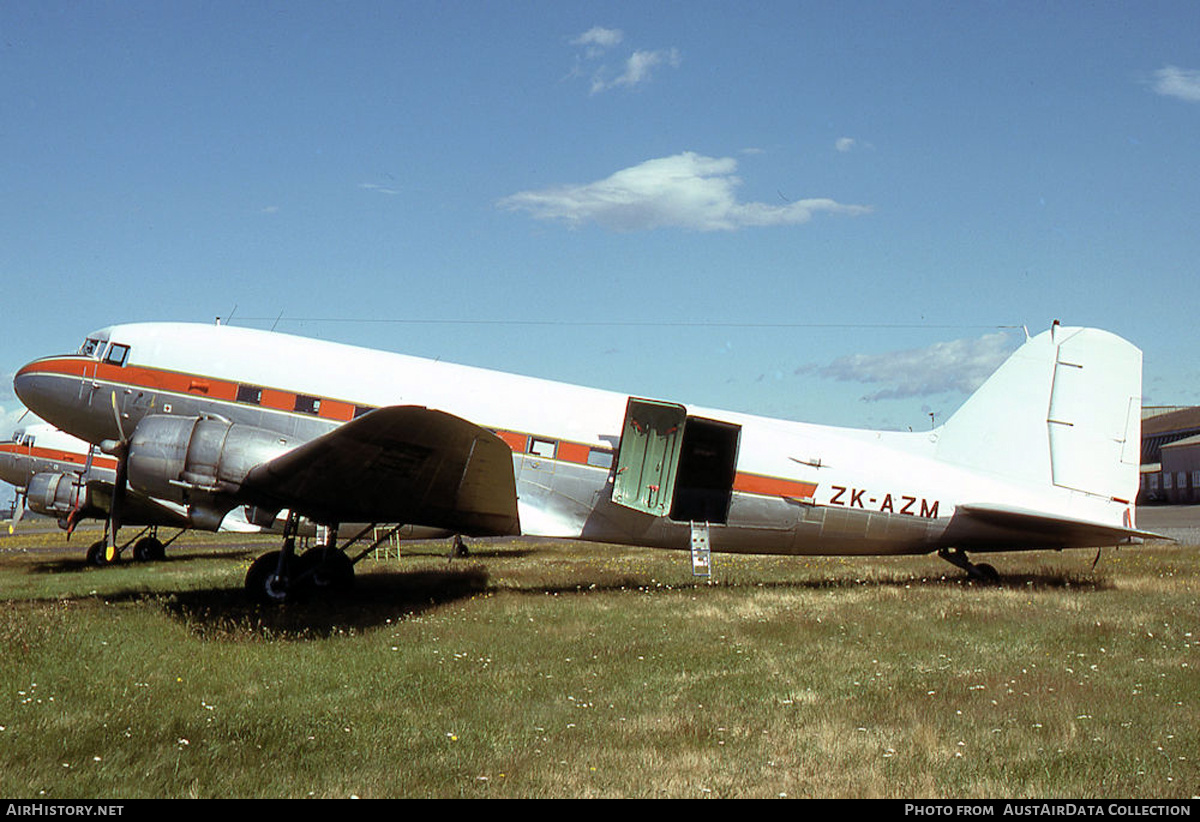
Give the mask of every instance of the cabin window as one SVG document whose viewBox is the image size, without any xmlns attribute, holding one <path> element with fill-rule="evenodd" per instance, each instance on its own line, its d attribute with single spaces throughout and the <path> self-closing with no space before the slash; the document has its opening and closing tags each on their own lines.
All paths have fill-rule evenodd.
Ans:
<svg viewBox="0 0 1200 822">
<path fill-rule="evenodd" d="M 315 415 L 319 414 L 320 406 L 320 398 L 302 395 L 297 395 L 295 401 L 294 410 L 298 412 Z"/>
<path fill-rule="evenodd" d="M 611 468 L 613 461 L 613 452 L 607 449 L 591 448 L 588 453 L 587 462 L 588 465 L 607 469 Z"/>
<path fill-rule="evenodd" d="M 110 346 L 104 359 L 104 363 L 120 366 L 125 365 L 130 348 L 128 345 L 115 343 Z"/>
<path fill-rule="evenodd" d="M 237 388 L 236 401 L 256 405 L 261 404 L 262 396 L 262 388 L 256 386 L 240 384 Z"/>
<path fill-rule="evenodd" d="M 529 454 L 547 459 L 555 459 L 557 448 L 557 442 L 552 440 L 543 439 L 535 437 L 530 437 L 527 451 Z"/>
</svg>

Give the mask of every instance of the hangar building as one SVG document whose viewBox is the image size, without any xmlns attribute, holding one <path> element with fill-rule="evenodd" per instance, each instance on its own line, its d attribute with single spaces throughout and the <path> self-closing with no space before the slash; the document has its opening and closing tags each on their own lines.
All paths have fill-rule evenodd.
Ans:
<svg viewBox="0 0 1200 822">
<path fill-rule="evenodd" d="M 1198 504 L 1200 500 L 1200 407 L 1148 408 L 1143 410 L 1142 431 L 1141 484 L 1138 503 Z"/>
</svg>

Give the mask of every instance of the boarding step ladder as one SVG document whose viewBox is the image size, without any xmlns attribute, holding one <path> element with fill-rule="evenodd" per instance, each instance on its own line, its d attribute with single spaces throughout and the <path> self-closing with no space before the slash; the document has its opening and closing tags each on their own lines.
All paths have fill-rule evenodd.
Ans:
<svg viewBox="0 0 1200 822">
<path fill-rule="evenodd" d="M 693 575 L 699 577 L 711 577 L 710 537 L 709 522 L 691 522 L 690 532 L 691 536 L 691 554 Z"/>
</svg>

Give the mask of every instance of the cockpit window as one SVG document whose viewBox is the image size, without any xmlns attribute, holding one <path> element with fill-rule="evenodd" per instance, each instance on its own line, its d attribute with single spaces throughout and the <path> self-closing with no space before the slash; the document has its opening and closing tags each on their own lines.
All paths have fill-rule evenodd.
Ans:
<svg viewBox="0 0 1200 822">
<path fill-rule="evenodd" d="M 79 353 L 85 356 L 92 357 L 98 357 L 101 350 L 103 349 L 105 341 L 94 338 L 88 338 L 81 347 Z"/>
<path fill-rule="evenodd" d="M 104 363 L 120 366 L 125 364 L 131 346 L 123 344 L 113 343 L 108 349 L 107 353 L 104 359 Z"/>
</svg>

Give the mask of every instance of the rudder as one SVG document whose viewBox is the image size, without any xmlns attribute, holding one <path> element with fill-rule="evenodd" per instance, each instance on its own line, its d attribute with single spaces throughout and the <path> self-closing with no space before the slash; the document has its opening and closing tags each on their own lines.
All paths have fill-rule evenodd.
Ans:
<svg viewBox="0 0 1200 822">
<path fill-rule="evenodd" d="M 1140 350 L 1117 336 L 1094 329 L 1083 329 L 1059 343 L 1047 425 L 1053 478 L 1055 485 L 1130 503 L 1136 495 L 1140 462 L 1141 377 L 1142 359 Z"/>
<path fill-rule="evenodd" d="M 1126 340 L 1100 329 L 1055 327 L 1025 342 L 938 431 L 937 456 L 943 460 L 1014 481 L 1059 486 L 1130 505 L 1137 492 L 1140 454 L 1141 351 Z"/>
</svg>

